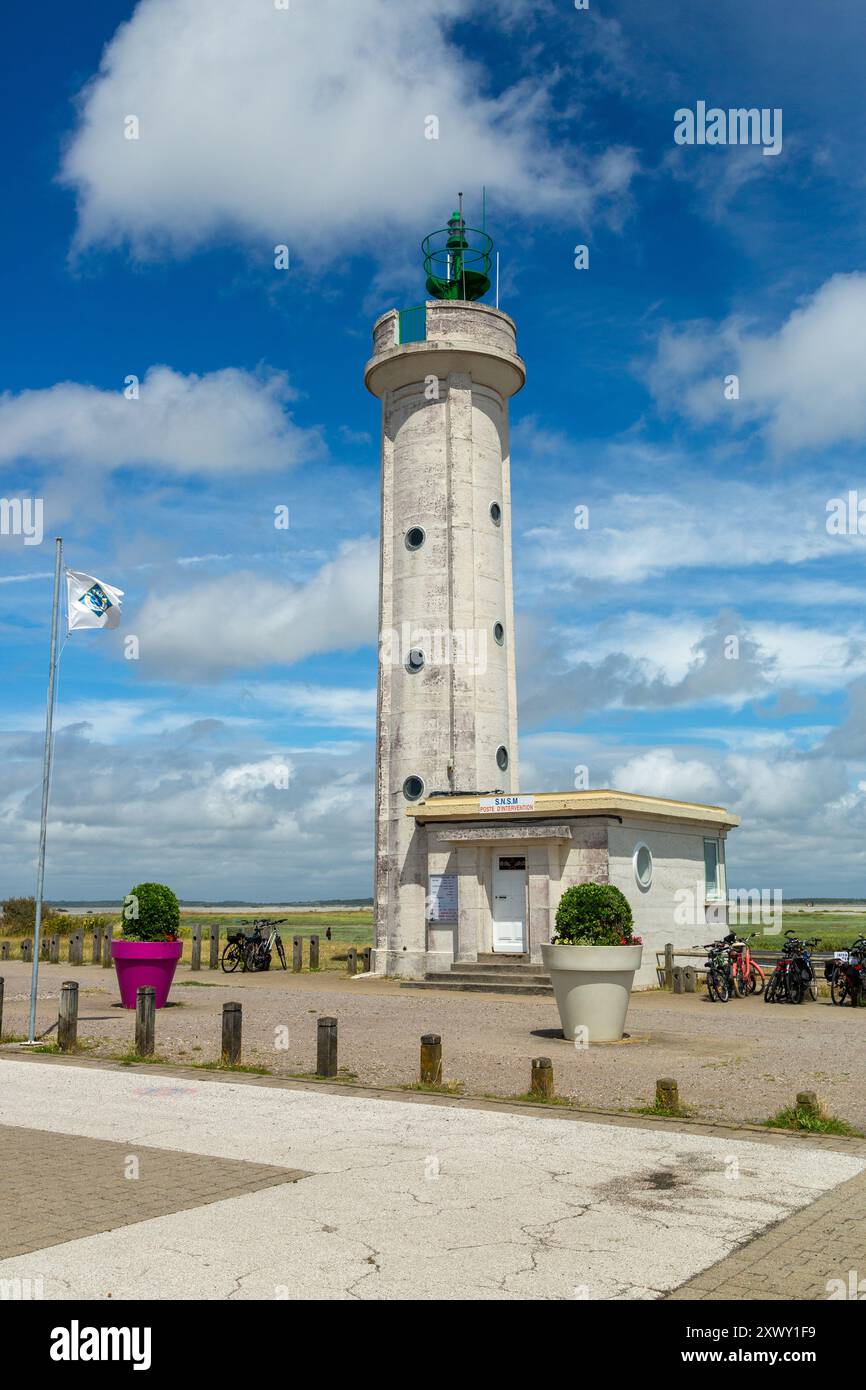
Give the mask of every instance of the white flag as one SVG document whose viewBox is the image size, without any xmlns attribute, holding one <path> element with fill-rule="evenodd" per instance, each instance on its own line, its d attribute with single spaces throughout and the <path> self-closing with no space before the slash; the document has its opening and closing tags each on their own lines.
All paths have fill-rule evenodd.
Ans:
<svg viewBox="0 0 866 1390">
<path fill-rule="evenodd" d="M 79 628 L 118 628 L 120 620 L 120 611 L 123 591 L 86 574 L 66 569 L 68 625 L 69 631 Z"/>
</svg>

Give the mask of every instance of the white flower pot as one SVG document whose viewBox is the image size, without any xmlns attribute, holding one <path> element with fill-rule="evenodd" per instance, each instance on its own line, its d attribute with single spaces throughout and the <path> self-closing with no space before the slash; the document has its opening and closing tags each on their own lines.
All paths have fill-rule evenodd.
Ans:
<svg viewBox="0 0 866 1390">
<path fill-rule="evenodd" d="M 622 1037 L 634 977 L 641 964 L 642 945 L 596 946 L 549 944 L 542 946 L 543 964 L 550 975 L 564 1035 L 568 1039 L 574 1039 L 577 1029 L 584 1030 L 589 1043 L 617 1041 Z"/>
</svg>

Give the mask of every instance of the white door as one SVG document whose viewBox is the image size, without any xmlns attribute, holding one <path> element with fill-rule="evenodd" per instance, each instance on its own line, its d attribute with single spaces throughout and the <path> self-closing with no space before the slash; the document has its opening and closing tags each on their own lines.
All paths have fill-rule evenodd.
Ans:
<svg viewBox="0 0 866 1390">
<path fill-rule="evenodd" d="M 494 852 L 493 895 L 493 951 L 504 953 L 523 953 L 525 949 L 526 891 L 526 862 L 524 856 L 506 856 Z"/>
</svg>

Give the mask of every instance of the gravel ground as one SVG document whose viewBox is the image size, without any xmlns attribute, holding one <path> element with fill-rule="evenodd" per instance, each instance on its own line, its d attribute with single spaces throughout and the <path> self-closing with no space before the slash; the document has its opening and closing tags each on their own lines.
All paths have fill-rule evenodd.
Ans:
<svg viewBox="0 0 866 1390">
<path fill-rule="evenodd" d="M 768 1006 L 758 999 L 711 1005 L 702 995 L 634 994 L 623 1042 L 578 1051 L 562 1038 L 553 999 L 531 996 L 520 998 L 405 989 L 390 980 L 283 974 L 227 977 L 204 970 L 194 977 L 183 967 L 176 976 L 171 1005 L 157 1015 L 156 1044 L 159 1057 L 187 1064 L 218 1060 L 222 1002 L 237 999 L 243 1003 L 243 1063 L 281 1074 L 309 1074 L 315 1069 L 316 1017 L 331 1014 L 340 1020 L 340 1065 L 364 1084 L 403 1085 L 417 1081 L 420 1034 L 433 1031 L 442 1034 L 446 1079 L 461 1083 L 466 1094 L 518 1095 L 528 1090 L 530 1058 L 551 1055 L 558 1094 L 588 1105 L 622 1110 L 651 1103 L 656 1077 L 673 1076 L 679 1081 L 681 1098 L 701 1117 L 759 1122 L 791 1102 L 799 1089 L 817 1090 L 831 1112 L 866 1131 L 866 1010 L 836 1009 L 827 999 L 799 1006 Z M 55 1024 L 61 981 L 77 978 L 81 987 L 79 1035 L 91 1055 L 118 1056 L 131 1051 L 135 1016 L 119 1007 L 113 971 L 41 965 L 37 1029 L 42 1033 Z M 31 968 L 11 960 L 0 965 L 5 981 L 4 1036 L 25 1033 Z"/>
</svg>

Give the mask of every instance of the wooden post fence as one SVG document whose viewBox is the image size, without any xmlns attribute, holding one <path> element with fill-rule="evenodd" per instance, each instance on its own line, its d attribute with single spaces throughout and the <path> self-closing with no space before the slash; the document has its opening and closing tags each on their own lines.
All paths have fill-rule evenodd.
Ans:
<svg viewBox="0 0 866 1390">
<path fill-rule="evenodd" d="M 217 970 L 220 964 L 219 955 L 219 936 L 220 932 L 219 923 L 211 925 L 210 933 L 209 966 L 210 970 Z"/>
<path fill-rule="evenodd" d="M 222 1035 L 221 1060 L 223 1065 L 236 1065 L 240 1062 L 242 1042 L 242 1005 L 238 1002 L 227 1002 L 223 1004 L 222 1019 Z"/>
<path fill-rule="evenodd" d="M 106 969 L 112 967 L 112 953 L 111 949 L 112 941 L 112 931 L 110 926 L 104 930 L 102 941 L 102 968 Z"/>
<path fill-rule="evenodd" d="M 363 951 L 363 969 L 365 973 L 369 973 L 372 968 L 372 947 L 366 947 Z"/>
<path fill-rule="evenodd" d="M 316 934 L 310 937 L 309 950 L 309 968 L 311 972 L 319 970 L 319 938 Z"/>
<path fill-rule="evenodd" d="M 74 1050 L 77 1039 L 78 1005 L 79 985 L 74 981 L 64 981 L 61 987 L 60 1003 L 58 1018 L 58 1043 L 60 1050 L 64 1052 Z"/>
<path fill-rule="evenodd" d="M 548 1099 L 554 1097 L 554 1073 L 551 1059 L 547 1057 L 539 1057 L 531 1060 L 531 1074 L 530 1093 L 542 1099 Z"/>
<path fill-rule="evenodd" d="M 136 1002 L 135 1043 L 135 1052 L 139 1057 L 153 1056 L 155 1048 L 155 991 L 153 987 L 141 986 L 137 989 Z"/>
<path fill-rule="evenodd" d="M 336 1018 L 330 1017 L 320 1017 L 317 1023 L 317 1064 L 316 1069 L 317 1075 L 324 1077 L 336 1077 L 338 1069 L 338 1022 Z"/>
<path fill-rule="evenodd" d="M 201 967 L 201 957 L 202 929 L 200 924 L 194 924 L 191 930 L 191 971 L 200 971 Z"/>
<path fill-rule="evenodd" d="M 49 961 L 53 964 L 60 964 L 60 937 L 57 932 L 51 937 Z"/>
<path fill-rule="evenodd" d="M 303 944 L 301 936 L 293 936 L 293 945 L 292 968 L 295 973 L 303 971 Z"/>
<path fill-rule="evenodd" d="M 347 970 L 350 975 L 354 976 L 357 972 L 357 950 L 353 947 L 349 947 L 347 954 Z"/>
<path fill-rule="evenodd" d="M 422 1035 L 421 1041 L 419 1078 L 422 1085 L 442 1085 L 442 1043 L 441 1036 L 436 1034 Z"/>
<path fill-rule="evenodd" d="M 102 945 L 102 927 L 94 927 L 92 935 L 92 947 L 91 960 L 93 965 L 98 965 L 101 963 Z"/>
<path fill-rule="evenodd" d="M 10 960 L 11 944 L 9 941 L 3 941 L 0 945 L 0 959 L 5 960 Z"/>
<path fill-rule="evenodd" d="M 33 943 L 32 939 L 23 939 L 21 943 L 21 955 L 22 961 L 27 962 L 32 961 Z"/>
</svg>

